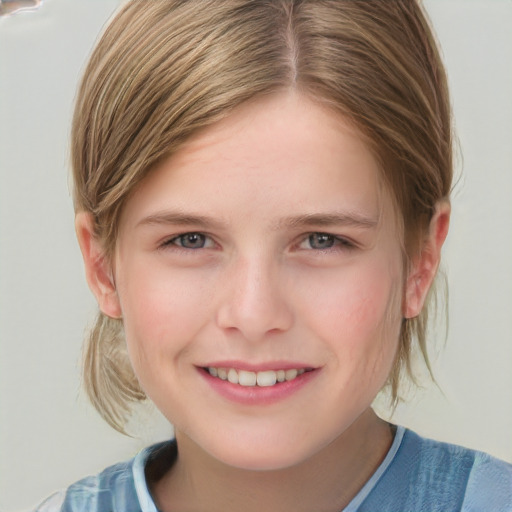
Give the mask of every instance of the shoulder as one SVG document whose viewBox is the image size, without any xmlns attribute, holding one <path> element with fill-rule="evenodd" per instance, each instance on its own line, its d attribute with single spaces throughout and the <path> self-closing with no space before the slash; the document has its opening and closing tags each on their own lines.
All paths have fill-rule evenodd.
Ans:
<svg viewBox="0 0 512 512">
<path fill-rule="evenodd" d="M 512 511 L 512 465 L 482 452 L 473 450 L 449 443 L 445 443 L 422 437 L 410 431 L 406 431 L 404 438 L 404 459 L 410 458 L 417 464 L 417 468 L 411 471 L 416 483 L 421 489 L 424 496 L 430 499 L 445 499 L 451 503 L 458 503 L 462 512 L 479 511 Z M 407 465 L 406 459 L 401 463 Z"/>
<path fill-rule="evenodd" d="M 462 508 L 463 512 L 475 512 L 483 510 L 504 511 L 512 511 L 512 465 L 508 463 L 481 452 L 475 452 L 474 464 L 468 478 L 464 502 Z"/>
<path fill-rule="evenodd" d="M 67 489 L 65 498 L 62 509 L 63 512 L 72 512 L 85 511 L 104 512 L 115 510 L 115 504 L 121 497 L 128 507 L 126 511 L 136 510 L 137 498 L 135 491 L 134 481 L 132 469 L 134 459 L 116 464 L 107 468 L 98 475 L 89 476 L 73 484 Z"/>
<path fill-rule="evenodd" d="M 129 505 L 133 504 L 136 497 L 132 471 L 133 460 L 117 464 L 107 468 L 99 474 L 86 477 L 74 483 L 65 490 L 59 491 L 48 498 L 36 508 L 34 512 L 109 512 L 118 509 L 113 506 L 119 496 Z M 130 512 L 140 509 L 131 507 L 123 509 Z"/>
<path fill-rule="evenodd" d="M 152 500 L 146 483 L 145 474 L 146 462 L 156 454 L 162 452 L 162 447 L 172 445 L 168 442 L 151 446 L 141 451 L 137 456 L 130 460 L 112 465 L 96 475 L 86 477 L 76 482 L 66 489 L 51 496 L 36 508 L 34 512 L 156 512 L 156 508 Z"/>
<path fill-rule="evenodd" d="M 46 499 L 39 505 L 35 508 L 33 512 L 59 512 L 61 509 L 64 502 L 65 496 L 66 494 L 64 489 L 53 494 Z"/>
<path fill-rule="evenodd" d="M 512 512 L 512 465 L 483 453 L 452 444 L 440 442 L 420 436 L 412 431 L 405 429 L 400 445 L 393 460 L 373 490 L 366 505 L 371 507 L 379 502 L 381 510 L 424 510 L 444 512 L 454 511 L 473 512 L 486 510 L 496 512 Z M 360 510 L 372 510 L 363 506 Z"/>
</svg>

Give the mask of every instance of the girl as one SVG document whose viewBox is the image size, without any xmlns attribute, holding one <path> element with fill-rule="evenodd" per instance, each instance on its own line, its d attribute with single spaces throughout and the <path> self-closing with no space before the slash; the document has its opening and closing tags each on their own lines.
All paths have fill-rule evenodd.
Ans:
<svg viewBox="0 0 512 512">
<path fill-rule="evenodd" d="M 84 378 L 91 401 L 109 424 L 122 431 L 132 403 L 149 397 L 175 427 L 176 439 L 147 448 L 134 459 L 79 482 L 47 501 L 37 510 L 130 511 L 311 511 L 512 510 L 512 467 L 481 453 L 429 440 L 380 419 L 370 408 L 376 394 L 387 385 L 395 402 L 401 378 L 411 374 L 411 350 L 415 342 L 426 360 L 426 325 L 429 297 L 449 223 L 452 173 L 451 123 L 445 73 L 420 5 L 411 0 L 384 2 L 324 0 L 261 0 L 141 1 L 129 2 L 111 23 L 92 55 L 78 94 L 72 133 L 72 152 L 77 234 L 89 284 L 101 309 L 86 349 Z"/>
</svg>

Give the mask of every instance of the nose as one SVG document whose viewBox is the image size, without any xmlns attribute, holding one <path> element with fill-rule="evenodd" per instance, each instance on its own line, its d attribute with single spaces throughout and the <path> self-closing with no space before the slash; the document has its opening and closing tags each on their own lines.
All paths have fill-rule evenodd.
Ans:
<svg viewBox="0 0 512 512">
<path fill-rule="evenodd" d="M 226 278 L 223 285 L 222 299 L 217 312 L 217 324 L 221 329 L 238 334 L 247 341 L 261 341 L 271 334 L 287 331 L 293 323 L 293 313 L 291 304 L 287 299 L 287 292 L 286 279 L 281 274 L 277 263 L 266 262 L 262 259 L 253 258 L 240 261 L 226 271 Z"/>
</svg>

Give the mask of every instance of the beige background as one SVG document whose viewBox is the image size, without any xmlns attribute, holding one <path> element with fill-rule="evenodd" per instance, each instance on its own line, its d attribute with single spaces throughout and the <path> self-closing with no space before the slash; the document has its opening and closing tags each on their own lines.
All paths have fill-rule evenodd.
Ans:
<svg viewBox="0 0 512 512">
<path fill-rule="evenodd" d="M 96 309 L 85 283 L 73 231 L 72 207 L 67 188 L 69 122 L 74 91 L 81 69 L 99 30 L 118 4 L 118 0 L 46 0 L 40 10 L 0 20 L 0 512 L 27 509 L 48 494 L 115 461 L 131 457 L 142 445 L 169 435 L 170 429 L 163 421 L 149 422 L 142 420 L 133 426 L 139 437 L 125 438 L 108 428 L 87 403 L 80 389 L 79 362 L 83 329 Z M 434 365 L 443 394 L 431 384 L 398 410 L 394 418 L 425 435 L 478 448 L 512 461 L 512 140 L 512 2 L 508 0 L 430 0 L 426 3 L 442 45 L 451 83 L 455 115 L 464 160 L 463 175 L 454 194 L 452 230 L 444 254 L 450 289 L 450 325 L 447 345 Z"/>
</svg>

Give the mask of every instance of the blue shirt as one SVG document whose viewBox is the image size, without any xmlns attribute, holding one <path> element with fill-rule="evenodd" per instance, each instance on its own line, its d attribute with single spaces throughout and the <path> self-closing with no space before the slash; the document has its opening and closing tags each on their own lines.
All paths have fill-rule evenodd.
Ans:
<svg viewBox="0 0 512 512">
<path fill-rule="evenodd" d="M 388 453 L 376 472 L 342 512 L 455 512 L 512 512 L 512 465 L 480 452 L 424 438 L 403 427 L 397 427 L 395 438 Z M 143 450 L 132 460 L 109 467 L 97 476 L 90 476 L 72 485 L 65 491 L 55 494 L 38 507 L 34 512 L 158 512 L 148 489 L 145 476 L 145 468 L 149 461 L 164 456 L 169 464 L 176 455 L 176 444 L 172 441 L 151 446 Z"/>
</svg>

